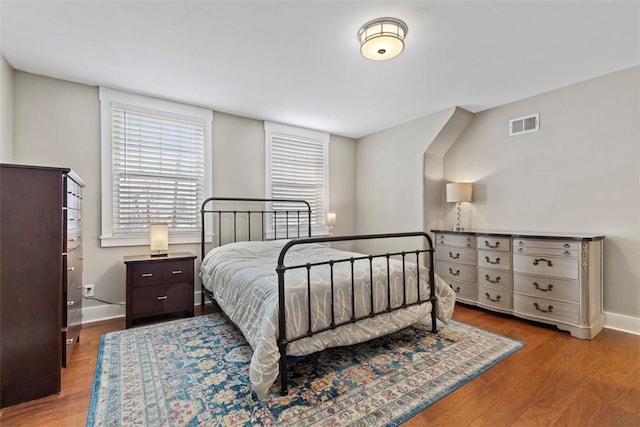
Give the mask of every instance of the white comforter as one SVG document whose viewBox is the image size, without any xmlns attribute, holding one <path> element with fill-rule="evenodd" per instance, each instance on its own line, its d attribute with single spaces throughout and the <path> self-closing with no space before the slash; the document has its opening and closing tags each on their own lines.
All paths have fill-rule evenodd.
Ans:
<svg viewBox="0 0 640 427">
<path fill-rule="evenodd" d="M 262 242 L 238 242 L 211 249 L 201 264 L 201 277 L 205 288 L 212 292 L 220 307 L 241 330 L 254 351 L 250 365 L 250 379 L 253 389 L 261 399 L 267 396 L 268 390 L 277 378 L 279 355 L 277 344 L 278 326 L 278 284 L 276 270 L 277 258 L 286 240 Z M 427 315 L 431 310 L 431 303 L 426 303 L 367 319 L 290 343 L 287 348 L 288 355 L 305 355 L 330 347 L 350 345 L 390 333 L 422 320 L 428 322 Z M 285 272 L 287 337 L 295 337 L 308 332 L 307 303 L 307 269 L 296 269 Z M 331 318 L 330 305 L 331 299 L 329 266 L 311 267 L 312 330 L 329 325 Z M 362 255 L 336 250 L 317 243 L 293 246 L 287 253 L 285 265 L 290 266 L 332 259 L 341 259 Z M 334 265 L 335 323 L 351 318 L 351 268 L 348 262 Z M 370 313 L 369 260 L 355 261 L 355 295 L 356 317 Z M 379 311 L 387 307 L 387 260 L 378 258 L 373 262 L 374 286 L 374 310 Z M 436 314 L 445 324 L 452 316 L 455 299 L 455 294 L 446 283 L 436 276 Z M 396 307 L 402 304 L 402 262 L 390 259 L 391 305 Z M 405 271 L 407 282 L 407 302 L 416 301 L 416 266 L 407 261 Z M 422 300 L 428 296 L 428 274 L 426 269 L 420 268 L 420 293 Z"/>
</svg>

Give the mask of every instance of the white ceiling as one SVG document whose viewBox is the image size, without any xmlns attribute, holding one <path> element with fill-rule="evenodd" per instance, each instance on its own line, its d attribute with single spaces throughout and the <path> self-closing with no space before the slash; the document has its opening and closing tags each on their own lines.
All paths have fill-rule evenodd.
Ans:
<svg viewBox="0 0 640 427">
<path fill-rule="evenodd" d="M 640 65 L 640 1 L 439 1 L 252 1 L 15 1 L 1 0 L 1 52 L 13 68 L 86 84 L 127 90 L 204 106 L 223 112 L 306 127 L 356 138 L 457 105 L 475 112 L 635 65 Z M 356 34 L 361 24 L 384 15 L 404 19 L 409 29 L 404 53 L 389 62 L 371 62 L 360 57 Z"/>
</svg>

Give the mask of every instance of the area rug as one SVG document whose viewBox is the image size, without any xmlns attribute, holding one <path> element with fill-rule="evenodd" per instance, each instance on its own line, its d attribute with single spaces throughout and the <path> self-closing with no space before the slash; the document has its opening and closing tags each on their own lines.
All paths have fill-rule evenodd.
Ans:
<svg viewBox="0 0 640 427">
<path fill-rule="evenodd" d="M 267 399 L 260 402 L 251 391 L 248 374 L 252 350 L 239 330 L 219 313 L 110 333 L 102 335 L 87 422 L 87 426 L 270 426 L 396 426 L 480 374 L 525 344 L 457 322 L 442 325 L 437 335 L 430 332 L 427 327 L 410 327 L 391 335 L 358 345 L 327 350 L 308 356 L 290 360 L 289 396 L 279 397 L 279 382 L 273 386 Z"/>
</svg>

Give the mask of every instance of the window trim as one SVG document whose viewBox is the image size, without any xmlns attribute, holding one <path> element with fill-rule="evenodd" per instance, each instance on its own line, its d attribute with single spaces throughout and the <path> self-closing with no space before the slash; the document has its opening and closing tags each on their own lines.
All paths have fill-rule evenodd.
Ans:
<svg viewBox="0 0 640 427">
<path fill-rule="evenodd" d="M 137 235 L 127 237 L 113 236 L 113 144 L 112 105 L 129 106 L 136 110 L 178 118 L 185 118 L 201 120 L 204 124 L 204 156 L 205 170 L 203 194 L 205 200 L 212 192 L 212 133 L 213 111 L 208 109 L 156 98 L 100 87 L 99 92 L 101 131 L 101 227 L 100 243 L 101 247 L 136 246 L 149 245 L 149 236 Z M 190 233 L 178 232 L 174 231 L 169 232 L 169 244 L 178 244 L 199 243 L 201 239 L 200 231 Z M 212 230 L 210 215 L 206 220 L 205 230 Z M 210 243 L 213 239 L 213 234 L 207 233 L 204 240 Z"/>
<path fill-rule="evenodd" d="M 265 141 L 265 198 L 272 198 L 272 176 L 271 151 L 273 136 L 278 135 L 296 138 L 312 140 L 323 144 L 324 166 L 324 211 L 321 215 L 321 225 L 312 227 L 312 236 L 329 235 L 329 228 L 326 223 L 326 218 L 327 214 L 330 210 L 329 205 L 329 169 L 329 153 L 330 133 L 308 129 L 272 122 L 264 121 Z M 265 231 L 268 238 L 272 238 L 274 233 L 269 221 L 268 226 Z M 266 209 L 272 209 L 268 205 Z"/>
</svg>

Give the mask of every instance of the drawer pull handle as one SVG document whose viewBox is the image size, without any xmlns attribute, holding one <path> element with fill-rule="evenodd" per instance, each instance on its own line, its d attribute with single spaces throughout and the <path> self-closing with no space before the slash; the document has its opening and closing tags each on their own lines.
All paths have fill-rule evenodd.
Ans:
<svg viewBox="0 0 640 427">
<path fill-rule="evenodd" d="M 549 305 L 547 310 L 540 308 L 538 304 L 534 302 L 533 305 L 534 306 L 536 310 L 546 313 L 552 313 L 553 307 L 552 305 Z"/>
<path fill-rule="evenodd" d="M 71 300 L 72 301 L 67 301 L 67 306 L 73 306 L 75 303 L 75 301 Z"/>
<path fill-rule="evenodd" d="M 519 248 L 516 250 L 520 253 L 524 252 L 523 251 L 523 248 Z"/>
<path fill-rule="evenodd" d="M 171 272 L 173 273 L 171 274 L 182 274 L 182 270 L 175 270 Z"/>
<path fill-rule="evenodd" d="M 466 246 L 467 248 L 471 248 L 471 244 L 469 243 L 467 243 Z"/>
<path fill-rule="evenodd" d="M 565 243 L 564 246 L 566 248 L 570 248 L 570 245 L 567 243 Z"/>
<path fill-rule="evenodd" d="M 453 271 L 451 267 L 449 267 L 449 273 L 454 276 L 456 276 L 460 275 L 460 270 L 456 270 L 456 272 Z"/>
<path fill-rule="evenodd" d="M 151 277 L 154 275 L 151 273 L 144 273 L 140 275 L 143 277 Z"/>
<path fill-rule="evenodd" d="M 550 267 L 554 266 L 551 260 L 548 260 L 543 258 L 539 258 L 541 259 L 536 259 L 533 261 L 533 265 L 538 265 L 540 261 L 541 262 L 546 262 L 549 268 Z"/>
<path fill-rule="evenodd" d="M 73 338 L 68 338 L 70 339 L 66 339 L 66 344 L 69 345 L 73 344 L 74 340 Z"/>
<path fill-rule="evenodd" d="M 500 301 L 501 297 L 500 295 L 496 295 L 498 296 L 494 299 L 492 299 L 489 293 L 485 293 L 486 298 L 490 301 L 492 302 L 496 302 L 496 303 Z"/>
<path fill-rule="evenodd" d="M 538 290 L 544 292 L 552 291 L 553 285 L 554 284 L 549 284 L 547 288 L 545 289 L 541 288 L 537 282 L 533 282 L 533 285 L 537 291 Z"/>
<path fill-rule="evenodd" d="M 487 255 L 485 258 L 486 262 L 490 263 L 491 264 L 499 264 L 501 259 L 500 257 L 497 257 L 495 262 L 491 261 L 489 257 Z"/>
<path fill-rule="evenodd" d="M 157 299 L 160 300 L 165 300 L 169 297 L 165 295 L 163 296 L 158 296 Z"/>
<path fill-rule="evenodd" d="M 458 259 L 460 258 L 460 254 L 458 252 L 455 256 L 451 253 L 453 252 L 449 252 L 449 254 L 450 258 L 454 259 Z"/>
<path fill-rule="evenodd" d="M 440 245 L 444 245 L 444 241 L 442 239 L 439 243 Z"/>
<path fill-rule="evenodd" d="M 570 252 L 568 251 L 564 251 L 564 255 L 569 256 L 570 254 Z"/>
<path fill-rule="evenodd" d="M 523 241 L 519 241 L 518 244 L 519 246 L 523 246 L 524 244 L 524 242 Z"/>
<path fill-rule="evenodd" d="M 75 269 L 75 267 L 69 267 L 68 266 L 67 271 L 74 271 Z"/>
<path fill-rule="evenodd" d="M 453 292 L 459 293 L 461 289 L 460 286 L 458 286 L 455 288 L 452 287 L 452 289 L 455 291 Z"/>
<path fill-rule="evenodd" d="M 488 274 L 485 276 L 486 281 L 496 284 L 500 282 L 501 278 L 500 276 L 497 276 L 495 280 L 492 280 Z"/>
<path fill-rule="evenodd" d="M 490 242 L 485 240 L 485 246 L 489 248 L 498 248 L 500 244 L 499 240 L 495 245 L 491 245 Z"/>
</svg>

